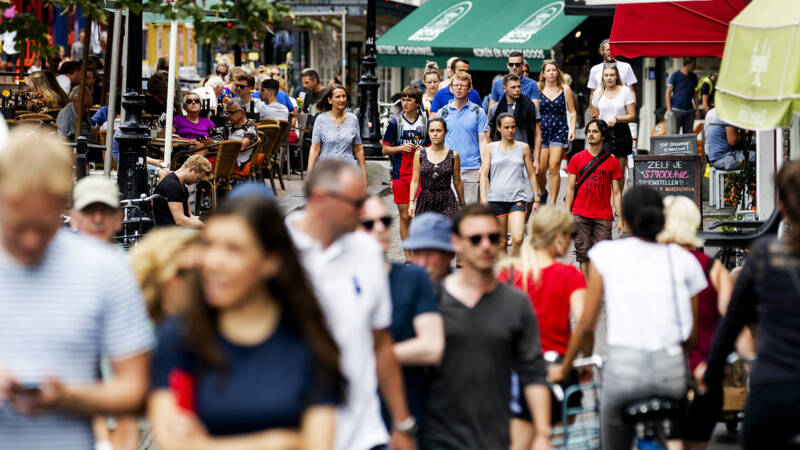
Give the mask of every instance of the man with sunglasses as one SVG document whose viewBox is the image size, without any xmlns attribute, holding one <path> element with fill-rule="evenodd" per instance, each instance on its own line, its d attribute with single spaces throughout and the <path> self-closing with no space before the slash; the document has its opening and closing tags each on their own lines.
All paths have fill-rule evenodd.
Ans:
<svg viewBox="0 0 800 450">
<path fill-rule="evenodd" d="M 434 368 L 426 404 L 425 429 L 422 434 L 423 448 L 476 450 L 510 448 L 510 408 L 512 367 L 516 370 L 535 424 L 536 432 L 533 449 L 549 449 L 550 415 L 550 394 L 547 386 L 545 363 L 541 353 L 537 321 L 526 295 L 510 286 L 497 282 L 494 271 L 501 234 L 494 210 L 486 205 L 472 204 L 464 207 L 453 217 L 453 248 L 462 255 L 462 268 L 444 279 L 439 303 L 446 331 L 445 354 L 440 365 Z"/>
<path fill-rule="evenodd" d="M 258 132 L 255 126 L 246 116 L 246 104 L 244 100 L 238 96 L 228 101 L 225 106 L 225 114 L 230 122 L 227 128 L 227 139 L 234 140 L 239 140 L 242 142 L 240 152 L 237 158 L 237 168 L 241 170 L 249 162 L 254 150 L 253 148 L 248 149 L 252 144 L 258 141 Z"/>
<path fill-rule="evenodd" d="M 510 74 L 514 74 L 520 78 L 521 88 L 521 93 L 532 101 L 536 103 L 538 108 L 540 92 L 539 94 L 538 84 L 523 73 L 525 63 L 521 51 L 513 51 L 508 55 L 507 67 Z M 503 88 L 503 79 L 498 79 L 493 83 L 490 98 L 490 107 L 500 101 L 506 94 Z"/>
<path fill-rule="evenodd" d="M 261 100 L 252 97 L 251 93 L 255 86 L 255 79 L 252 75 L 245 73 L 235 76 L 234 91 L 235 97 L 241 99 L 246 106 L 244 111 L 251 112 L 258 112 L 261 106 Z"/>
<path fill-rule="evenodd" d="M 389 262 L 387 253 L 390 243 L 392 218 L 382 200 L 376 196 L 369 196 L 361 211 L 359 228 L 372 236 L 381 246 L 386 258 L 385 267 L 388 274 L 392 305 L 392 321 L 389 329 L 394 340 L 394 352 L 402 368 L 405 390 L 405 396 L 411 415 L 417 418 L 422 418 L 424 408 L 427 366 L 439 365 L 444 351 L 444 331 L 442 319 L 434 293 L 434 289 L 425 270 L 418 266 Z M 384 423 L 391 428 L 391 419 L 387 409 L 383 408 Z M 421 419 L 418 423 L 419 430 L 424 428 Z"/>
<path fill-rule="evenodd" d="M 337 409 L 334 450 L 366 450 L 384 447 L 390 440 L 381 418 L 379 399 L 377 393 L 379 388 L 392 418 L 391 449 L 412 450 L 416 421 L 409 413 L 405 399 L 402 375 L 395 354 L 389 328 L 392 322 L 392 307 L 382 251 L 374 239 L 362 232 L 355 231 L 359 221 L 359 212 L 367 197 L 362 174 L 349 164 L 338 160 L 324 160 L 315 166 L 308 179 L 305 190 L 307 201 L 305 210 L 292 213 L 286 219 L 286 224 L 309 278 L 313 283 L 317 297 L 333 336 L 339 346 L 341 369 L 348 382 L 346 402 Z"/>
</svg>

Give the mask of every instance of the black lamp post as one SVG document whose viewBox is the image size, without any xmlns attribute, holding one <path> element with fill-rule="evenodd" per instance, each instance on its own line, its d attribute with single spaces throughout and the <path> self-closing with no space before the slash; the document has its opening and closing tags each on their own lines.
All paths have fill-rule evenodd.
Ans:
<svg viewBox="0 0 800 450">
<path fill-rule="evenodd" d="M 136 14 L 129 8 L 128 47 L 126 66 L 128 71 L 124 95 L 122 104 L 126 112 L 126 119 L 120 128 L 120 133 L 117 139 L 119 143 L 119 159 L 117 181 L 123 199 L 136 199 L 147 192 L 146 155 L 146 147 L 150 139 L 149 130 L 142 121 L 142 115 L 145 104 L 145 98 L 141 91 L 142 67 L 142 18 L 141 13 Z"/>
<path fill-rule="evenodd" d="M 380 129 L 377 98 L 379 85 L 375 71 L 377 65 L 375 41 L 376 27 L 376 0 L 368 0 L 366 24 L 366 37 L 365 41 L 366 47 L 365 55 L 362 61 L 362 73 L 359 84 L 360 102 L 359 108 L 360 114 L 359 118 L 361 138 L 366 158 L 381 158 Z"/>
</svg>

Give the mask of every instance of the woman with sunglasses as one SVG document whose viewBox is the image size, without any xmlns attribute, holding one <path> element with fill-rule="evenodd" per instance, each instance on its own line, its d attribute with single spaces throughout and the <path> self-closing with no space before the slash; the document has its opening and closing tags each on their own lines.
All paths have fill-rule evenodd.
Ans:
<svg viewBox="0 0 800 450">
<path fill-rule="evenodd" d="M 367 184 L 367 173 L 363 146 L 361 140 L 358 118 L 352 113 L 346 111 L 349 95 L 343 86 L 334 83 L 323 92 L 317 105 L 317 111 L 321 111 L 314 121 L 312 140 L 308 162 L 308 172 L 310 173 L 317 162 L 326 159 L 337 159 L 345 161 L 359 167 L 363 175 L 364 183 Z"/>
<path fill-rule="evenodd" d="M 509 260 L 502 264 L 498 277 L 499 281 L 512 285 L 528 295 L 537 317 L 542 353 L 555 352 L 560 359 L 565 355 L 571 334 L 570 317 L 581 318 L 586 290 L 586 283 L 582 273 L 572 265 L 558 262 L 556 258 L 564 258 L 568 252 L 574 232 L 574 218 L 567 209 L 544 205 L 528 222 L 527 235 L 523 243 L 519 259 Z M 530 449 L 535 434 L 530 413 L 524 401 L 512 398 L 511 449 Z M 551 417 L 554 422 L 560 421 L 562 403 L 552 398 L 551 407 Z M 561 382 L 562 388 L 579 383 L 577 371 L 572 371 L 567 379 Z M 580 406 L 582 397 L 578 394 L 570 397 L 570 407 Z M 512 385 L 512 393 L 520 393 L 519 387 Z"/>
<path fill-rule="evenodd" d="M 499 243 L 500 250 L 505 254 L 507 243 L 505 237 L 510 231 L 512 243 L 510 255 L 514 257 L 518 256 L 524 233 L 528 197 L 527 184 L 535 192 L 535 173 L 533 167 L 529 144 L 519 141 L 515 141 L 516 123 L 514 116 L 509 113 L 502 113 L 497 116 L 497 127 L 502 140 L 490 143 L 488 147 L 481 152 L 480 191 L 481 202 L 492 207 L 499 221 L 502 238 Z"/>
<path fill-rule="evenodd" d="M 541 123 L 541 142 L 540 167 L 543 168 L 537 177 L 542 204 L 556 205 L 561 183 L 560 172 L 563 152 L 574 139 L 574 132 L 577 118 L 574 103 L 574 99 L 571 88 L 564 83 L 563 76 L 555 60 L 545 60 L 543 64 L 539 79 Z M 547 177 L 548 173 L 550 178 L 548 184 Z"/>
<path fill-rule="evenodd" d="M 414 157 L 413 172 L 409 192 L 413 193 L 409 201 L 409 213 L 410 217 L 429 211 L 437 212 L 451 219 L 460 206 L 464 204 L 463 184 L 460 173 L 460 158 L 457 152 L 444 146 L 444 141 L 447 130 L 446 122 L 440 118 L 433 118 L 428 125 L 428 133 L 431 145 L 417 152 Z M 450 185 L 452 181 L 458 195 L 458 203 Z"/>
<path fill-rule="evenodd" d="M 199 95 L 193 92 L 186 95 L 183 100 L 183 106 L 186 116 L 175 116 L 173 120 L 173 132 L 181 137 L 191 141 L 191 147 L 196 148 L 211 143 L 210 136 L 214 128 L 214 124 L 210 119 L 199 116 L 202 101 Z"/>
<path fill-rule="evenodd" d="M 200 289 L 190 297 L 185 313 L 164 323 L 160 328 L 158 345 L 153 360 L 152 391 L 148 400 L 148 413 L 158 447 L 165 450 L 215 448 L 330 449 L 333 444 L 335 405 L 341 400 L 345 382 L 339 367 L 339 351 L 328 328 L 312 287 L 305 274 L 276 204 L 257 195 L 249 195 L 227 201 L 208 222 L 201 237 L 204 253 L 200 267 Z"/>
</svg>

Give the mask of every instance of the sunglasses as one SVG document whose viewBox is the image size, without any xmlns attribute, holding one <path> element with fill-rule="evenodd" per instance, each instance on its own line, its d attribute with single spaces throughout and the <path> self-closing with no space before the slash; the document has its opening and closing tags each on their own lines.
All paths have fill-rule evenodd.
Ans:
<svg viewBox="0 0 800 450">
<path fill-rule="evenodd" d="M 372 231 L 372 230 L 377 222 L 381 222 L 385 228 L 389 228 L 392 222 L 392 218 L 389 216 L 385 216 L 377 219 L 362 221 L 361 224 L 367 231 Z"/>
<path fill-rule="evenodd" d="M 241 112 L 241 110 L 237 110 L 239 109 L 233 111 L 227 110 L 225 112 L 226 115 L 231 116 L 239 112 Z"/>
<path fill-rule="evenodd" d="M 510 67 L 521 67 L 523 63 L 515 63 L 509 62 L 506 64 Z"/>
<path fill-rule="evenodd" d="M 200 104 L 201 102 L 201 100 L 199 99 L 187 99 L 186 102 L 186 104 Z"/>
<path fill-rule="evenodd" d="M 485 236 L 492 244 L 498 244 L 500 240 L 500 233 L 491 233 L 487 234 L 477 234 L 464 237 L 469 240 L 472 245 L 475 246 L 479 245 Z"/>
<path fill-rule="evenodd" d="M 235 84 L 235 87 L 241 89 L 247 89 L 248 87 L 249 86 L 242 84 L 237 84 L 239 83 Z"/>
<path fill-rule="evenodd" d="M 228 72 L 225 72 L 217 70 L 216 73 L 219 76 L 223 77 L 227 76 Z"/>
<path fill-rule="evenodd" d="M 367 195 L 361 198 L 355 199 L 349 198 L 338 193 L 332 191 L 328 191 L 327 194 L 332 197 L 347 203 L 351 205 L 356 209 L 360 209 L 363 205 L 367 199 Z"/>
</svg>

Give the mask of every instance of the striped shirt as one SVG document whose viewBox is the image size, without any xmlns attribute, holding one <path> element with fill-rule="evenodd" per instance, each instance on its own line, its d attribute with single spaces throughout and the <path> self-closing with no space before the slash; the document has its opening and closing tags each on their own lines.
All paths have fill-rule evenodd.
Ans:
<svg viewBox="0 0 800 450">
<path fill-rule="evenodd" d="M 153 330 L 145 309 L 140 289 L 128 265 L 112 247 L 90 238 L 62 229 L 54 236 L 41 263 L 35 267 L 23 267 L 0 248 L 0 366 L 8 370 L 22 383 L 40 383 L 44 376 L 52 376 L 67 384 L 87 384 L 98 380 L 100 355 L 107 355 L 112 361 L 129 358 L 150 350 L 154 344 Z M 89 417 L 61 412 L 54 412 L 31 416 L 20 415 L 8 405 L 0 405 L 0 450 L 18 450 L 39 449 L 88 450 L 94 446 Z"/>
</svg>

